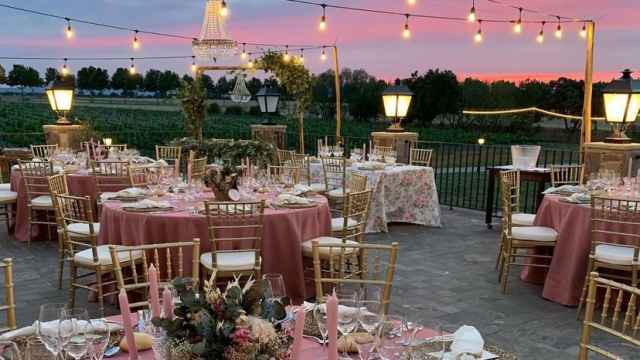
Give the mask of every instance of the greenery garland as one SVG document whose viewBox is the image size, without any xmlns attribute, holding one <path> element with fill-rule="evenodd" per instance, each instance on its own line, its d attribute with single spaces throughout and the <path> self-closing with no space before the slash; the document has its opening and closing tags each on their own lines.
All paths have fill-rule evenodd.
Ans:
<svg viewBox="0 0 640 360">
<path fill-rule="evenodd" d="M 171 146 L 182 146 L 183 158 L 187 159 L 190 151 L 194 151 L 202 156 L 207 156 L 209 162 L 219 161 L 229 166 L 234 166 L 241 165 L 242 160 L 248 158 L 261 167 L 265 167 L 271 162 L 275 155 L 276 150 L 274 145 L 263 141 L 255 140 L 212 139 L 205 139 L 201 142 L 192 137 L 187 137 L 172 140 L 169 144 Z"/>
</svg>

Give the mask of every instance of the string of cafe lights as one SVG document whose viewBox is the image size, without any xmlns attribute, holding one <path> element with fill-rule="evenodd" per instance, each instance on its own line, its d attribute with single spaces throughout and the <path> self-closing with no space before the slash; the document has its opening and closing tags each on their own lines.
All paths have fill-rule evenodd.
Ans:
<svg viewBox="0 0 640 360">
<path fill-rule="evenodd" d="M 540 45 L 545 39 L 545 25 L 551 22 L 556 23 L 554 35 L 558 39 L 563 39 L 563 24 L 570 23 L 576 23 L 582 25 L 578 33 L 581 38 L 587 38 L 587 23 L 594 23 L 592 20 L 547 13 L 534 9 L 513 5 L 497 0 L 485 0 L 486 2 L 516 10 L 516 17 L 507 19 L 495 18 L 484 18 L 479 16 L 477 5 L 481 0 L 470 0 L 471 6 L 466 16 L 446 16 L 431 14 L 424 14 L 359 7 L 304 0 L 283 0 L 292 3 L 309 6 L 318 7 L 322 10 L 319 25 L 320 31 L 324 31 L 328 28 L 327 9 L 332 9 L 355 12 L 404 17 L 404 23 L 402 31 L 402 37 L 408 40 L 411 36 L 410 19 L 421 19 L 477 23 L 478 27 L 473 39 L 477 44 L 483 41 L 482 23 L 499 23 L 512 24 L 514 34 L 522 34 L 524 24 L 540 24 L 540 29 L 535 39 Z M 526 12 L 549 18 L 544 20 L 530 19 L 525 18 Z M 414 6 L 418 0 L 407 0 L 408 6 Z"/>
<path fill-rule="evenodd" d="M 78 36 L 72 24 L 83 24 L 103 28 L 128 32 L 132 34 L 131 47 L 135 51 L 142 47 L 141 35 L 179 39 L 191 41 L 198 40 L 196 37 L 179 34 L 153 31 L 99 22 L 73 17 L 64 16 L 43 11 L 24 8 L 2 3 L 0 3 L 0 8 L 4 8 L 30 14 L 62 20 L 64 21 L 64 34 L 67 39 L 71 39 Z M 326 49 L 334 46 L 332 45 L 312 45 L 290 44 L 256 42 L 246 41 L 237 41 L 238 47 L 242 49 L 240 55 L 241 59 L 246 60 L 249 67 L 253 67 L 254 61 L 248 58 L 252 55 L 264 54 L 269 51 L 282 54 L 285 61 L 293 59 L 299 62 L 304 62 L 304 50 L 320 50 L 320 61 L 326 61 Z M 193 58 L 191 66 L 193 71 L 197 70 L 197 65 L 194 56 L 182 56 L 174 57 L 171 56 L 167 57 L 137 57 L 115 58 L 81 58 L 87 60 L 131 60 L 132 64 L 131 69 L 135 71 L 134 60 L 154 59 L 174 59 Z M 221 5 L 220 14 L 223 16 L 229 16 L 229 8 L 225 0 L 223 0 Z M 291 56 L 288 51 L 299 53 L 297 56 Z M 69 72 L 64 64 L 62 68 L 62 72 Z M 55 60 L 64 61 L 65 58 L 51 58 Z M 40 59 L 45 60 L 50 58 L 33 58 L 30 60 L 35 60 Z M 18 60 L 22 58 L 4 58 L 0 57 L 0 59 L 14 59 Z M 66 58 L 69 62 L 73 58 Z M 26 57 L 21 59 L 29 60 Z M 80 58 L 76 58 L 73 60 L 79 60 Z"/>
</svg>

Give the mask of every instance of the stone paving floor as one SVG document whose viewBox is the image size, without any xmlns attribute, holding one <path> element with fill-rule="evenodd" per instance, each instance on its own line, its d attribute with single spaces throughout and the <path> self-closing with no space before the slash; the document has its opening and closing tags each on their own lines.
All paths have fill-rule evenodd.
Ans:
<svg viewBox="0 0 640 360">
<path fill-rule="evenodd" d="M 476 326 L 488 342 L 501 345 L 504 349 L 517 353 L 520 359 L 577 359 L 580 324 L 576 319 L 576 310 L 542 299 L 540 286 L 523 283 L 513 270 L 507 295 L 500 294 L 494 269 L 496 249 L 499 233 L 499 229 L 487 230 L 481 212 L 459 209 L 450 210 L 443 208 L 443 228 L 428 228 L 411 225 L 391 225 L 389 233 L 368 236 L 368 241 L 380 243 L 400 242 L 401 247 L 398 268 L 395 279 L 392 311 L 410 316 L 425 325 L 440 323 L 448 330 L 464 324 Z M 7 237 L 5 227 L 0 226 L 0 258 L 13 257 L 14 263 L 17 304 L 17 317 L 20 325 L 28 325 L 36 318 L 39 304 L 51 302 L 66 302 L 68 294 L 67 284 L 59 291 L 56 282 L 56 243 L 34 242 L 30 248 Z M 623 353 L 624 359 L 640 359 L 640 349 L 613 342 L 610 346 Z M 94 303 L 86 304 L 86 293 L 79 291 L 78 305 L 86 305 L 95 315 L 98 309 Z M 107 305 L 107 315 L 119 313 L 114 305 Z"/>
</svg>

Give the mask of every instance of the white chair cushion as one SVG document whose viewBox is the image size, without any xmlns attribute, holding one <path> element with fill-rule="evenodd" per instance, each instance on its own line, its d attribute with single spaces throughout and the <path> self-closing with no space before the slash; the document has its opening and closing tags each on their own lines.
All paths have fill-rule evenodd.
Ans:
<svg viewBox="0 0 640 360">
<path fill-rule="evenodd" d="M 544 241 L 548 242 L 552 242 L 556 241 L 558 234 L 554 229 L 548 227 L 536 226 L 524 226 L 520 227 L 512 227 L 512 238 L 519 240 Z"/>
<path fill-rule="evenodd" d="M 327 195 L 331 197 L 344 197 L 346 192 L 347 194 L 349 191 L 348 187 L 346 190 L 342 188 L 337 188 L 339 189 L 334 189 L 327 192 Z"/>
<path fill-rule="evenodd" d="M 515 213 L 513 214 L 512 215 L 512 223 L 513 225 L 522 226 L 533 226 L 534 224 L 536 214 L 519 213 Z"/>
<path fill-rule="evenodd" d="M 0 202 L 11 201 L 13 201 L 17 199 L 17 194 L 16 192 L 6 191 L 0 191 Z"/>
<path fill-rule="evenodd" d="M 1 184 L 0 185 L 0 191 L 10 191 L 10 183 L 3 183 Z"/>
<path fill-rule="evenodd" d="M 595 258 L 597 261 L 620 265 L 632 265 L 634 261 L 634 248 L 630 247 L 620 246 L 605 244 L 598 244 L 595 249 Z"/>
<path fill-rule="evenodd" d="M 322 236 L 324 237 L 321 237 L 306 241 L 302 243 L 302 248 L 303 256 L 309 257 L 313 257 L 312 242 L 316 239 L 321 245 L 325 245 L 342 244 L 343 240 L 339 238 Z M 320 256 L 323 258 L 328 258 L 330 254 L 329 253 L 329 248 L 320 248 Z M 344 243 L 352 245 L 359 243 L 349 240 L 348 240 Z M 331 248 L 331 250 L 334 255 L 338 255 L 337 248 Z M 351 253 L 353 249 L 349 249 L 346 253 Z"/>
<path fill-rule="evenodd" d="M 75 254 L 74 257 L 74 262 L 78 264 L 86 265 L 90 266 L 97 264 L 93 262 L 93 253 L 91 247 Z M 108 245 L 102 245 L 97 247 L 98 261 L 101 266 L 112 266 L 112 261 Z M 129 252 L 118 252 L 118 258 L 120 262 L 126 262 L 132 260 L 129 255 Z M 132 251 L 133 259 L 134 260 L 142 258 L 142 251 L 137 251 L 133 252 Z"/>
<path fill-rule="evenodd" d="M 52 207 L 53 205 L 52 198 L 48 195 L 43 195 L 34 198 L 31 200 L 31 204 L 35 206 L 48 207 Z"/>
<path fill-rule="evenodd" d="M 90 235 L 90 231 L 89 224 L 83 223 L 74 223 L 67 226 L 68 231 L 72 233 L 71 235 L 77 234 L 86 235 Z M 96 235 L 98 235 L 100 231 L 100 224 L 98 223 L 93 223 L 93 228 L 95 236 Z"/>
<path fill-rule="evenodd" d="M 342 217 L 338 218 L 333 218 L 331 221 L 331 230 L 334 231 L 342 231 L 343 229 L 344 223 L 344 219 L 345 218 Z M 350 227 L 355 226 L 359 223 L 357 221 L 351 218 L 350 217 L 347 221 L 347 226 Z"/>
<path fill-rule="evenodd" d="M 217 254 L 217 262 L 216 266 L 219 271 L 246 271 L 254 269 L 255 265 L 255 252 L 251 251 L 239 251 L 237 252 L 225 252 Z M 213 269 L 212 258 L 212 252 L 201 254 L 200 263 L 208 269 Z"/>
<path fill-rule="evenodd" d="M 313 192 L 323 192 L 327 189 L 326 188 L 325 184 L 321 183 L 313 183 L 309 185 L 309 186 Z"/>
</svg>

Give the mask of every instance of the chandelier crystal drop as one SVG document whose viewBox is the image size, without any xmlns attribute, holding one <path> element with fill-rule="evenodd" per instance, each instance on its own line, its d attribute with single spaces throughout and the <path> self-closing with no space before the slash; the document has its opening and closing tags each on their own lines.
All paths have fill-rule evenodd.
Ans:
<svg viewBox="0 0 640 360">
<path fill-rule="evenodd" d="M 204 17 L 199 38 L 192 41 L 192 50 L 197 59 L 198 63 L 203 64 L 210 64 L 215 63 L 217 59 L 235 54 L 237 50 L 237 45 L 236 41 L 232 40 L 225 30 L 225 17 L 221 15 L 222 4 L 223 0 L 207 0 L 206 4 Z"/>
</svg>

